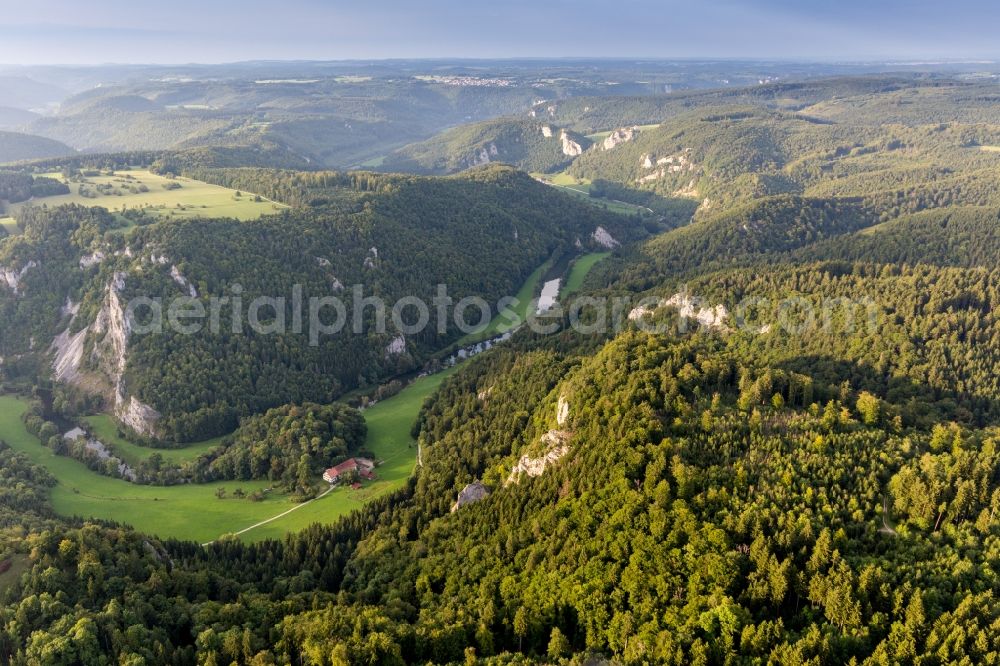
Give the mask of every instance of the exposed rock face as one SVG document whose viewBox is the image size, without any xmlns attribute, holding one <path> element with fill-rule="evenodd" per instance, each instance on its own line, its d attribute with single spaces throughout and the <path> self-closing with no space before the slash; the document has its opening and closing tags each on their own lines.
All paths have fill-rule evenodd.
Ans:
<svg viewBox="0 0 1000 666">
<path fill-rule="evenodd" d="M 564 396 L 560 396 L 558 400 L 557 409 L 557 422 L 559 426 L 563 426 L 567 423 L 570 413 L 570 407 L 568 402 Z"/>
<path fill-rule="evenodd" d="M 459 492 L 456 503 L 451 507 L 451 512 L 453 513 L 463 506 L 483 500 L 490 495 L 490 491 L 485 485 L 477 481 L 466 486 Z"/>
<path fill-rule="evenodd" d="M 119 379 L 125 370 L 127 345 L 131 330 L 131 326 L 120 298 L 120 293 L 124 290 L 126 275 L 120 271 L 115 273 L 106 291 L 105 301 L 94 322 L 90 328 L 98 340 L 93 353 L 98 356 L 108 375 Z"/>
<path fill-rule="evenodd" d="M 562 151 L 565 156 L 575 157 L 581 155 L 583 151 L 582 146 L 577 142 L 571 139 L 565 129 L 560 132 L 560 138 L 562 145 Z"/>
<path fill-rule="evenodd" d="M 53 364 L 54 378 L 59 382 L 73 384 L 78 382 L 80 378 L 80 367 L 82 362 L 86 337 L 90 329 L 84 328 L 74 335 L 70 335 L 69 329 L 62 332 L 54 339 L 52 347 L 55 353 Z"/>
<path fill-rule="evenodd" d="M 551 126 L 541 126 L 541 130 L 543 137 L 547 138 L 551 138 L 553 135 Z"/>
<path fill-rule="evenodd" d="M 622 144 L 633 140 L 640 131 L 637 126 L 620 128 L 613 131 L 606 137 L 602 143 L 603 150 L 611 150 Z"/>
<path fill-rule="evenodd" d="M 524 454 L 513 468 L 506 482 L 508 484 L 517 482 L 520 475 L 524 474 L 530 477 L 537 477 L 544 473 L 548 466 L 552 465 L 566 455 L 570 451 L 569 443 L 572 437 L 572 433 L 562 430 L 551 430 L 541 437 L 541 442 L 547 445 L 546 453 L 540 457 L 535 458 Z"/>
<path fill-rule="evenodd" d="M 331 262 L 327 259 L 322 257 L 316 257 L 317 264 L 321 267 L 325 268 L 331 266 Z"/>
<path fill-rule="evenodd" d="M 646 183 L 655 181 L 663 178 L 670 174 L 675 174 L 685 172 L 692 172 L 696 171 L 698 167 L 689 157 L 690 149 L 686 149 L 678 153 L 664 157 L 659 157 L 655 162 L 656 170 L 637 179 L 637 183 Z M 642 166 L 646 169 L 653 168 L 652 156 L 645 155 Z"/>
<path fill-rule="evenodd" d="M 726 321 L 729 315 L 727 309 L 721 304 L 711 307 L 702 307 L 700 299 L 695 298 L 686 293 L 679 292 L 668 299 L 663 299 L 656 306 L 675 308 L 682 319 L 695 319 L 700 325 L 710 329 L 727 330 Z M 640 306 L 630 311 L 628 316 L 629 320 L 635 321 L 651 313 L 654 309 L 647 306 Z"/>
<path fill-rule="evenodd" d="M 33 260 L 28 262 L 19 270 L 0 266 L 0 284 L 4 284 L 16 295 L 20 295 L 20 283 L 29 270 L 36 268 L 39 264 Z"/>
<path fill-rule="evenodd" d="M 619 246 L 620 244 L 617 240 L 613 238 L 609 232 L 599 225 L 592 234 L 592 239 L 599 245 L 608 249 L 612 249 Z"/>
<path fill-rule="evenodd" d="M 490 163 L 493 159 L 498 156 L 499 151 L 495 143 L 492 143 L 487 146 L 482 147 L 478 152 L 468 160 L 469 167 L 472 167 Z"/>
<path fill-rule="evenodd" d="M 402 335 L 398 335 L 388 344 L 385 350 L 386 356 L 394 356 L 402 354 L 406 348 L 406 338 Z"/>
<path fill-rule="evenodd" d="M 120 296 L 125 287 L 126 273 L 116 272 L 106 290 L 104 302 L 93 323 L 71 336 L 72 320 L 69 327 L 54 339 L 52 346 L 54 352 L 53 367 L 54 375 L 58 381 L 79 385 L 84 381 L 83 360 L 87 337 L 93 335 L 94 344 L 91 359 L 103 377 L 99 383 L 106 387 L 109 382 L 113 389 L 114 415 L 123 423 L 144 436 L 156 437 L 156 423 L 160 417 L 159 413 L 133 396 L 127 396 L 122 379 L 127 363 L 127 351 L 132 326 Z"/>
<path fill-rule="evenodd" d="M 182 274 L 176 265 L 172 265 L 170 272 L 171 278 L 180 286 L 186 290 L 191 298 L 198 298 L 198 293 L 196 289 Z"/>
<path fill-rule="evenodd" d="M 133 395 L 126 400 L 120 381 L 116 393 L 116 405 L 115 414 L 120 421 L 142 435 L 152 437 L 157 436 L 156 423 L 162 416 L 152 407 L 143 403 Z"/>
<path fill-rule="evenodd" d="M 99 250 L 90 254 L 82 256 L 79 261 L 79 266 L 81 269 L 85 269 L 101 263 L 106 259 L 104 252 Z"/>
</svg>

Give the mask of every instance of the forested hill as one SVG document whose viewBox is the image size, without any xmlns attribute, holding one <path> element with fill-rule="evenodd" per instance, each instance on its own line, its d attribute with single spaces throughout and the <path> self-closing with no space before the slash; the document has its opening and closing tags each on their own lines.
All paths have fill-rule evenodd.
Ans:
<svg viewBox="0 0 1000 666">
<path fill-rule="evenodd" d="M 440 335 L 433 325 L 415 335 L 402 337 L 387 314 L 383 331 L 369 320 L 356 335 L 350 327 L 311 346 L 308 334 L 256 335 L 251 331 L 185 335 L 171 331 L 119 340 L 109 334 L 105 322 L 119 298 L 194 296 L 206 303 L 212 296 L 229 296 L 238 284 L 245 304 L 259 297 L 285 297 L 285 322 L 293 321 L 293 285 L 301 285 L 303 304 L 313 296 L 337 295 L 353 313 L 353 285 L 363 285 L 363 297 L 381 297 L 390 308 L 399 298 L 416 296 L 430 304 L 440 283 L 456 301 L 466 296 L 479 295 L 495 306 L 501 297 L 515 294 L 526 277 L 553 255 L 570 255 L 585 247 L 603 248 L 592 238 L 599 227 L 623 243 L 639 233 L 633 222 L 557 192 L 510 168 L 491 166 L 459 178 L 435 179 L 356 173 L 306 173 L 254 170 L 219 171 L 202 176 L 294 204 L 288 212 L 251 222 L 228 220 L 151 221 L 138 217 L 138 226 L 117 233 L 118 219 L 82 208 L 26 209 L 21 219 L 25 233 L 0 243 L 0 264 L 17 276 L 16 288 L 0 287 L 0 345 L 5 356 L 43 349 L 63 331 L 61 380 L 102 394 L 117 413 L 133 396 L 162 416 L 129 424 L 146 434 L 195 439 L 233 430 L 239 417 L 289 402 L 330 402 L 347 390 L 419 367 L 428 357 L 460 336 L 452 318 Z M 83 330 L 82 343 L 68 343 Z"/>
<path fill-rule="evenodd" d="M 393 664 L 1000 664 L 1000 231 L 997 187 L 1000 129 L 995 85 L 889 78 L 769 85 L 743 91 L 675 95 L 676 113 L 611 147 L 587 150 L 568 167 L 580 184 L 695 203 L 691 224 L 642 239 L 633 224 L 498 164 L 439 178 L 355 172 L 305 172 L 250 168 L 218 169 L 161 155 L 156 167 L 286 202 L 291 209 L 256 221 L 127 219 L 88 208 L 29 209 L 18 236 L 0 240 L 0 261 L 17 290 L 0 287 L 0 351 L 15 382 L 48 369 L 47 344 L 59 332 L 85 336 L 77 386 L 107 392 L 111 382 L 162 412 L 154 427 L 182 439 L 230 428 L 239 415 L 255 413 L 223 448 L 199 459 L 200 479 L 243 478 L 245 469 L 293 491 L 319 472 L 325 456 L 356 452 L 364 432 L 359 414 L 330 402 L 349 388 L 415 367 L 458 334 L 405 336 L 371 331 L 310 347 L 289 336 L 133 336 L 118 377 L 103 329 L 90 328 L 115 301 L 137 295 L 229 295 L 239 282 L 244 301 L 303 285 L 306 296 L 359 282 L 389 299 L 448 283 L 452 294 L 506 295 L 543 261 L 592 243 L 598 225 L 624 244 L 576 286 L 587 296 L 626 299 L 620 329 L 580 332 L 565 317 L 552 335 L 523 330 L 454 370 L 424 406 L 414 426 L 420 461 L 407 485 L 340 520 L 272 541 L 162 542 L 122 527 L 56 520 L 46 502 L 53 477 L 0 444 L 0 468 L 12 492 L 0 493 L 0 560 L 19 574 L 0 579 L 0 660 L 14 663 Z M 558 103 L 544 122 L 587 131 L 562 114 L 614 113 L 582 99 Z M 57 388 L 53 401 L 72 411 L 77 394 Z M 595 306 L 583 312 L 586 324 L 602 316 Z"/>
<path fill-rule="evenodd" d="M 577 132 L 560 128 L 542 119 L 509 119 L 505 118 L 456 127 L 426 141 L 404 147 L 388 155 L 379 168 L 384 171 L 445 174 L 457 172 L 475 166 L 491 162 L 502 162 L 514 165 L 529 172 L 549 172 L 569 164 L 575 156 L 592 145 L 592 141 Z"/>
<path fill-rule="evenodd" d="M 39 136 L 10 132 L 0 131 L 0 164 L 20 161 L 72 155 L 77 151 L 61 142 Z"/>
</svg>

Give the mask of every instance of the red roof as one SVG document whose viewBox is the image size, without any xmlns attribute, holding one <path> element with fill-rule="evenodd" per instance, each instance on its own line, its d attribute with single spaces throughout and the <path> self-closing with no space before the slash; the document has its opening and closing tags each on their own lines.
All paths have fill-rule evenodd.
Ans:
<svg viewBox="0 0 1000 666">
<path fill-rule="evenodd" d="M 373 466 L 372 461 L 362 458 L 351 458 L 339 464 L 326 470 L 325 475 L 331 478 L 335 478 L 347 472 L 354 472 L 358 471 L 365 472 L 370 472 Z"/>
</svg>

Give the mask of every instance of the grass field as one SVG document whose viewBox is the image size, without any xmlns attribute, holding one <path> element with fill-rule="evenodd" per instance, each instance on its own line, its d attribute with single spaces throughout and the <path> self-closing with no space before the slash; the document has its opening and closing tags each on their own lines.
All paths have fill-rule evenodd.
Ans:
<svg viewBox="0 0 1000 666">
<path fill-rule="evenodd" d="M 15 212 L 25 205 L 46 205 L 50 207 L 68 204 L 78 204 L 86 206 L 100 206 L 119 212 L 127 208 L 141 208 L 167 219 L 183 219 L 197 217 L 229 217 L 244 220 L 256 219 L 286 207 L 268 200 L 254 201 L 255 197 L 252 193 L 243 192 L 240 197 L 236 197 L 237 191 L 185 178 L 168 179 L 145 170 L 117 171 L 115 176 L 95 176 L 86 178 L 89 190 L 96 192 L 96 185 L 112 185 L 118 188 L 141 184 L 148 188 L 148 192 L 101 195 L 92 198 L 82 196 L 78 193 L 79 183 L 69 183 L 71 194 L 47 197 L 9 206 L 11 211 Z M 168 183 L 180 184 L 180 189 L 164 189 Z M 61 173 L 43 174 L 62 181 Z M 124 180 L 124 174 L 131 176 L 135 180 Z"/>
<path fill-rule="evenodd" d="M 980 145 L 980 150 L 988 152 L 1000 153 L 1000 146 L 992 145 Z"/>
<path fill-rule="evenodd" d="M 578 178 L 564 172 L 551 174 L 531 174 L 537 179 L 546 184 L 565 192 L 582 198 L 592 205 L 605 208 L 610 211 L 622 214 L 633 214 L 638 211 L 648 210 L 641 206 L 621 201 L 594 197 L 590 197 L 591 180 Z"/>
<path fill-rule="evenodd" d="M 610 256 L 610 252 L 602 252 L 600 253 L 591 253 L 580 257 L 573 262 L 566 280 L 563 286 L 561 296 L 565 297 L 580 290 L 586 277 L 596 264 Z"/>
<path fill-rule="evenodd" d="M 245 532 L 242 538 L 249 540 L 275 538 L 317 522 L 328 523 L 371 500 L 402 487 L 415 465 L 416 452 L 409 431 L 424 401 L 453 370 L 419 379 L 395 396 L 381 402 L 364 413 L 369 429 L 366 446 L 384 463 L 377 468 L 378 480 L 357 491 L 341 488 L 310 504 L 296 506 L 283 493 L 269 493 L 261 502 L 232 498 L 230 493 L 238 487 L 248 492 L 268 488 L 271 482 L 261 481 L 190 484 L 166 487 L 137 485 L 95 473 L 74 459 L 54 455 L 24 428 L 21 417 L 28 405 L 24 400 L 10 395 L 0 396 L 0 437 L 13 448 L 24 453 L 35 463 L 46 467 L 59 481 L 50 494 L 53 508 L 59 515 L 106 519 L 130 525 L 143 532 L 166 538 L 171 537 L 207 542 L 226 534 L 235 533 L 294 509 L 285 516 Z M 228 491 L 230 498 L 221 500 L 215 494 L 220 486 Z"/>
<path fill-rule="evenodd" d="M 195 459 L 202 454 L 211 450 L 221 444 L 224 436 L 201 442 L 188 444 L 180 448 L 153 448 L 140 446 L 126 440 L 118 435 L 118 428 L 114 420 L 106 414 L 85 417 L 96 439 L 115 450 L 116 454 L 131 466 L 135 466 L 154 453 L 159 453 L 165 461 L 172 463 L 179 464 Z"/>
<path fill-rule="evenodd" d="M 16 222 L 13 217 L 0 217 L 0 226 L 4 227 L 9 235 L 16 235 L 20 233 L 20 229 L 17 227 Z"/>
<path fill-rule="evenodd" d="M 532 300 L 536 298 L 542 278 L 548 272 L 552 265 L 551 258 L 538 267 L 525 281 L 515 296 L 518 300 L 517 306 L 509 308 L 518 317 L 514 321 L 504 314 L 498 314 L 492 318 L 488 325 L 480 330 L 466 335 L 457 342 L 458 346 L 464 346 L 501 335 L 510 330 L 518 323 L 524 322 L 527 318 L 528 310 Z"/>
</svg>

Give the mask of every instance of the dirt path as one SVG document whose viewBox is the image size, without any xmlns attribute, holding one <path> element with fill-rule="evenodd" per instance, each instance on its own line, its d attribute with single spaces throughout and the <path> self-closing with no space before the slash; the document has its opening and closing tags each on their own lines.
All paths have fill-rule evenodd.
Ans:
<svg viewBox="0 0 1000 666">
<path fill-rule="evenodd" d="M 282 518 L 293 512 L 321 499 L 334 490 L 336 486 L 332 486 L 320 495 L 306 502 L 301 503 L 275 516 L 257 523 L 232 534 L 237 536 L 241 535 L 256 528 L 267 524 Z M 210 545 L 215 542 L 215 540 L 201 544 L 203 547 Z"/>
</svg>

